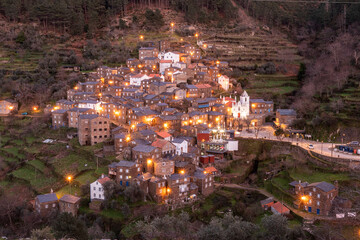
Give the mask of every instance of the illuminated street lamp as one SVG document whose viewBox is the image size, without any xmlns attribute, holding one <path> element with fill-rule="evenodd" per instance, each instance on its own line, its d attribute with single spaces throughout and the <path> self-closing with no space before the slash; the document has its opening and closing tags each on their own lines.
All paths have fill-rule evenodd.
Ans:
<svg viewBox="0 0 360 240">
<path fill-rule="evenodd" d="M 127 136 L 126 139 L 127 143 L 128 142 L 131 140 L 130 136 Z"/>
<path fill-rule="evenodd" d="M 141 41 L 144 40 L 144 36 L 142 35 L 140 35 L 139 38 Z"/>
<path fill-rule="evenodd" d="M 133 72 L 136 70 L 133 68 L 131 68 L 130 71 Z"/>
<path fill-rule="evenodd" d="M 171 30 L 173 33 L 174 29 L 174 24 L 175 26 L 174 22 L 171 22 L 170 27 L 171 25 Z"/>
<path fill-rule="evenodd" d="M 219 65 L 220 63 L 219 59 L 218 61 L 217 59 L 216 64 Z"/>
<path fill-rule="evenodd" d="M 197 33 L 196 32 L 194 36 L 197 38 L 199 37 L 199 34 Z"/>
<path fill-rule="evenodd" d="M 9 110 L 13 110 L 15 108 L 13 106 L 9 106 Z"/>
<path fill-rule="evenodd" d="M 150 159 L 148 159 L 147 162 L 148 165 L 152 163 L 152 160 Z"/>
<path fill-rule="evenodd" d="M 168 128 L 168 123 L 164 123 L 164 128 Z"/>
<path fill-rule="evenodd" d="M 36 107 L 35 105 L 33 108 L 34 111 L 37 111 L 38 109 L 37 105 Z"/>
<path fill-rule="evenodd" d="M 167 188 L 167 193 L 170 193 L 171 191 L 171 189 L 169 188 Z"/>
<path fill-rule="evenodd" d="M 185 172 L 186 171 L 182 170 L 181 169 L 180 174 L 185 174 Z"/>
<path fill-rule="evenodd" d="M 71 186 L 72 176 L 70 175 L 66 177 L 66 179 L 69 183 L 70 187 L 70 194 L 72 194 L 71 191 Z"/>
</svg>

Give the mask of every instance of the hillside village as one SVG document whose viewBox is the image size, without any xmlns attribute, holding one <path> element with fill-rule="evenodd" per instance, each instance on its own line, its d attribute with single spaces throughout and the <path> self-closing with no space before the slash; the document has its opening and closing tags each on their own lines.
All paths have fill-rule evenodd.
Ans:
<svg viewBox="0 0 360 240">
<path fill-rule="evenodd" d="M 96 211 L 102 210 L 102 203 L 106 198 L 106 184 L 112 182 L 124 188 L 135 186 L 145 193 L 143 201 L 153 201 L 159 204 L 166 204 L 175 209 L 207 196 L 214 192 L 216 182 L 226 181 L 218 167 L 228 160 L 233 160 L 239 144 L 236 138 L 244 131 L 250 134 L 254 131 L 256 139 L 263 126 L 272 126 L 268 138 L 280 131 L 299 134 L 304 138 L 304 131 L 290 128 L 297 115 L 294 109 L 274 109 L 274 103 L 269 99 L 252 99 L 245 90 L 238 92 L 232 88 L 232 80 L 222 73 L 232 70 L 227 62 L 202 57 L 201 50 L 205 44 L 192 45 L 184 42 L 176 43 L 165 40 L 154 42 L 143 42 L 143 36 L 139 36 L 143 46 L 139 50 L 139 57 L 127 59 L 126 66 L 113 67 L 101 66 L 96 71 L 88 74 L 85 82 L 80 82 L 67 92 L 67 99 L 58 100 L 55 105 L 46 107 L 43 113 L 51 115 L 53 129 L 70 128 L 76 130 L 67 137 L 77 137 L 79 145 L 89 145 L 104 144 L 99 155 L 116 155 L 116 160 L 109 165 L 107 175 L 103 174 L 94 182 L 90 184 L 90 208 Z M 334 214 L 334 205 L 341 209 L 351 208 L 351 201 L 338 199 L 338 185 L 325 182 L 313 183 L 303 183 L 299 182 L 291 182 L 295 199 L 292 207 L 321 215 Z M 52 214 L 54 209 L 71 213 L 76 217 L 81 197 L 67 194 L 58 199 L 55 193 L 37 195 L 34 207 L 43 217 Z M 264 209 L 271 209 L 272 213 L 290 215 L 290 210 L 281 203 L 269 198 L 260 202 Z M 7 100 L 2 102 L 2 114 L 9 114 L 18 108 L 16 101 Z M 220 90 L 227 94 L 214 96 Z M 317 195 L 317 200 L 311 200 L 312 195 Z M 69 184 L 73 176 L 68 176 Z"/>
<path fill-rule="evenodd" d="M 154 33 L 146 15 L 150 12 L 161 16 L 161 12 L 147 9 L 144 15 L 144 31 L 140 31 L 139 21 L 135 15 L 112 20 L 109 24 L 113 39 L 100 46 L 111 52 L 114 40 L 132 48 L 120 50 L 122 59 L 106 65 L 89 57 L 87 64 L 65 64 L 65 60 L 58 61 L 58 67 L 68 79 L 61 94 L 32 98 L 26 102 L 18 99 L 25 95 L 4 93 L 0 101 L 0 209 L 10 209 L 0 215 L 0 220 L 8 221 L 4 228 L 0 226 L 0 234 L 14 236 L 9 232 L 21 229 L 19 236 L 31 236 L 36 239 L 65 238 L 67 230 L 76 239 L 204 239 L 229 239 L 240 228 L 239 239 L 270 239 L 272 235 L 289 239 L 329 239 L 341 232 L 343 239 L 357 239 L 359 229 L 360 145 L 356 137 L 356 122 L 347 129 L 355 129 L 351 135 L 341 129 L 326 131 L 336 125 L 328 115 L 307 114 L 310 99 L 303 99 L 304 108 L 292 103 L 298 97 L 302 83 L 298 62 L 303 60 L 296 45 L 290 42 L 284 34 L 272 34 L 268 26 L 240 28 L 228 26 L 220 31 L 217 27 L 208 31 L 206 37 L 201 26 L 196 27 L 173 22 L 177 17 L 175 10 L 163 10 L 171 22 L 159 32 Z M 329 98 L 329 102 L 340 103 L 336 106 L 318 105 L 317 111 L 338 109 L 336 116 L 350 121 L 356 106 L 340 113 L 341 103 Z M 61 39 L 58 48 L 66 46 L 83 48 L 83 53 L 95 42 L 63 44 Z M 22 201 L 13 196 L 14 191 L 22 192 L 18 196 Z M 78 49 L 70 54 L 78 58 Z M 355 76 L 349 84 L 357 81 Z"/>
</svg>

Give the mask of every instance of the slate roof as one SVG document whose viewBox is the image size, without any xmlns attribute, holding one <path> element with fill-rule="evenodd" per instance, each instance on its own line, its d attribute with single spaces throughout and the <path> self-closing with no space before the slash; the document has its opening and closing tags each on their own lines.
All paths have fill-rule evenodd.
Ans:
<svg viewBox="0 0 360 240">
<path fill-rule="evenodd" d="M 300 183 L 298 181 L 294 181 L 290 183 L 289 184 L 289 185 L 294 187 Z M 308 186 L 309 183 L 307 182 L 303 182 L 302 181 L 301 186 L 304 187 Z"/>
<path fill-rule="evenodd" d="M 180 144 L 184 142 L 185 141 L 187 140 L 180 138 L 176 138 L 172 140 L 172 143 L 175 143 Z"/>
<path fill-rule="evenodd" d="M 203 171 L 195 171 L 194 176 L 196 178 L 201 179 L 205 179 L 206 177 L 206 173 L 205 175 Z"/>
<path fill-rule="evenodd" d="M 80 115 L 79 118 L 82 119 L 94 119 L 100 116 L 97 114 L 88 114 L 86 115 Z"/>
<path fill-rule="evenodd" d="M 156 148 L 152 146 L 148 145 L 144 145 L 140 144 L 136 146 L 133 149 L 133 151 L 148 153 L 149 153 L 155 150 Z"/>
<path fill-rule="evenodd" d="M 260 202 L 261 205 L 266 205 L 272 202 L 274 202 L 273 198 L 270 197 L 261 201 Z"/>
<path fill-rule="evenodd" d="M 334 185 L 323 181 L 324 182 L 318 182 L 307 185 L 310 187 L 316 187 L 325 192 L 328 192 L 336 188 L 335 187 Z"/>
<path fill-rule="evenodd" d="M 296 111 L 293 109 L 277 109 L 277 112 L 281 113 L 280 114 L 280 115 L 287 116 L 296 116 Z"/>
<path fill-rule="evenodd" d="M 125 139 L 125 134 L 119 133 L 121 134 L 116 134 L 114 135 L 114 139 Z"/>
<path fill-rule="evenodd" d="M 176 180 L 183 179 L 190 176 L 186 175 L 187 174 L 180 174 L 174 173 L 176 174 L 172 174 L 170 177 L 171 180 Z"/>
<path fill-rule="evenodd" d="M 207 112 L 208 115 L 215 116 L 220 116 L 225 114 L 219 112 L 213 111 Z"/>
<path fill-rule="evenodd" d="M 67 112 L 67 110 L 63 109 L 59 109 L 52 112 L 54 114 L 63 114 Z"/>
<path fill-rule="evenodd" d="M 108 166 L 111 167 L 132 167 L 137 164 L 134 162 L 122 160 L 123 161 L 115 162 L 112 163 Z"/>
<path fill-rule="evenodd" d="M 61 200 L 59 201 L 63 201 L 65 202 L 74 204 L 78 202 L 79 200 L 80 202 L 80 198 L 72 195 L 65 195 L 59 199 Z"/>
<path fill-rule="evenodd" d="M 54 193 L 48 193 L 50 194 L 38 195 L 37 198 L 39 202 L 40 203 L 44 203 L 48 202 L 57 201 L 58 199 L 57 195 Z"/>
<path fill-rule="evenodd" d="M 139 131 L 140 134 L 144 136 L 156 135 L 156 134 L 153 130 L 147 129 Z"/>
<path fill-rule="evenodd" d="M 189 163 L 185 161 L 175 161 L 175 167 L 179 167 L 180 168 L 186 167 Z"/>
<path fill-rule="evenodd" d="M 67 111 L 74 112 L 85 112 L 89 110 L 91 110 L 91 108 L 83 108 L 73 107 L 75 108 L 71 108 L 71 109 Z"/>
<path fill-rule="evenodd" d="M 271 104 L 274 102 L 272 101 L 266 101 L 263 99 L 251 99 L 250 102 L 253 103 L 260 103 Z"/>
</svg>

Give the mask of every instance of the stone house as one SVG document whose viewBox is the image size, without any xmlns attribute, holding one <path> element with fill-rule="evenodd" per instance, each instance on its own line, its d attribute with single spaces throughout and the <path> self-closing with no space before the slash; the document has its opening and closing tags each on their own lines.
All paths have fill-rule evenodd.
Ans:
<svg viewBox="0 0 360 240">
<path fill-rule="evenodd" d="M 77 216 L 78 211 L 80 204 L 80 202 L 81 198 L 71 195 L 65 195 L 59 199 L 59 205 L 60 213 L 62 213 L 66 212 L 72 214 L 73 216 Z"/>
<path fill-rule="evenodd" d="M 276 120 L 274 123 L 279 127 L 283 129 L 287 129 L 292 123 L 296 118 L 296 111 L 293 109 L 277 109 L 276 114 Z"/>
<path fill-rule="evenodd" d="M 214 177 L 210 174 L 206 173 L 203 171 L 201 171 L 197 170 L 191 177 L 191 181 L 195 183 L 198 187 L 198 190 L 201 194 L 206 196 L 210 194 L 214 191 Z"/>
<path fill-rule="evenodd" d="M 133 148 L 132 149 L 132 159 L 143 166 L 144 170 L 144 172 L 147 172 L 152 169 L 152 161 L 155 159 L 159 159 L 161 154 L 160 149 L 157 148 L 149 145 L 138 144 Z"/>
<path fill-rule="evenodd" d="M 315 213 L 319 215 L 329 215 L 334 199 L 338 196 L 338 183 L 335 181 L 335 185 L 325 182 L 317 182 L 309 184 L 302 184 L 301 182 L 295 185 L 295 190 L 297 193 L 297 201 L 295 204 L 295 206 L 311 213 Z"/>
<path fill-rule="evenodd" d="M 134 180 L 137 176 L 142 174 L 142 166 L 139 164 L 135 162 L 122 160 L 123 161 L 111 163 L 108 167 L 109 173 L 109 177 L 116 180 L 114 181 L 122 186 L 130 186 Z"/>
<path fill-rule="evenodd" d="M 67 111 L 68 110 L 63 109 L 59 109 L 57 110 L 56 110 L 51 113 L 52 115 L 52 127 L 55 129 L 62 127 L 68 126 Z"/>
<path fill-rule="evenodd" d="M 78 128 L 79 116 L 82 115 L 96 114 L 96 112 L 94 109 L 86 108 L 79 108 L 75 107 L 77 108 L 73 108 L 67 111 L 68 115 L 67 117 L 68 121 L 68 126 L 71 128 Z"/>
<path fill-rule="evenodd" d="M 169 199 L 171 203 L 185 201 L 187 201 L 189 195 L 190 187 L 190 176 L 186 174 L 177 174 L 175 173 L 170 176 L 167 180 Z"/>
<path fill-rule="evenodd" d="M 110 121 L 108 118 L 100 117 L 99 115 L 95 114 L 91 114 L 87 115 L 80 115 L 79 120 L 78 134 L 79 140 L 80 145 L 95 145 L 95 144 L 103 142 L 109 139 L 110 139 Z"/>
<path fill-rule="evenodd" d="M 45 216 L 46 216 L 53 212 L 57 212 L 58 210 L 58 198 L 56 194 L 54 193 L 48 193 L 50 194 L 38 195 L 35 199 L 35 211 L 37 211 L 40 215 Z"/>
<path fill-rule="evenodd" d="M 273 113 L 274 105 L 273 101 L 266 101 L 262 99 L 250 99 L 250 112 L 253 114 L 271 114 Z"/>
<path fill-rule="evenodd" d="M 142 61 L 146 58 L 149 57 L 156 57 L 157 59 L 159 52 L 159 50 L 157 48 L 153 47 L 143 47 L 139 49 L 139 60 Z"/>
<path fill-rule="evenodd" d="M 165 158 L 160 158 L 158 159 L 154 159 L 153 162 L 154 175 L 159 176 L 168 176 L 174 173 L 175 166 L 175 162 L 173 160 Z"/>
<path fill-rule="evenodd" d="M 198 88 L 198 96 L 201 98 L 210 98 L 212 95 L 212 89 L 211 85 L 207 84 L 196 84 L 198 85 L 194 85 Z"/>
</svg>

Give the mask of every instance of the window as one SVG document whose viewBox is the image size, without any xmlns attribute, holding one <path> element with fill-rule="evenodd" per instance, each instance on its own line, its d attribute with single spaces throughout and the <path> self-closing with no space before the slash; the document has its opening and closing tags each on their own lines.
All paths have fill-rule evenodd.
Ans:
<svg viewBox="0 0 360 240">
<path fill-rule="evenodd" d="M 55 207 L 55 203 L 54 204 L 53 202 L 52 207 Z"/>
<path fill-rule="evenodd" d="M 126 169 L 126 173 L 129 173 L 129 171 L 130 170 Z"/>
<path fill-rule="evenodd" d="M 47 203 L 45 206 L 46 210 L 48 207 Z"/>
<path fill-rule="evenodd" d="M 93 190 L 96 190 L 96 187 L 93 187 Z"/>
<path fill-rule="evenodd" d="M 208 186 L 208 184 L 205 184 L 205 188 L 209 187 Z"/>
<path fill-rule="evenodd" d="M 312 192 L 311 193 L 310 191 L 309 196 L 312 196 Z"/>
<path fill-rule="evenodd" d="M 180 180 L 176 180 L 176 183 L 180 182 L 178 181 Z"/>
<path fill-rule="evenodd" d="M 313 191 L 316 192 L 316 188 L 313 188 Z"/>
<path fill-rule="evenodd" d="M 318 202 L 317 200 L 317 206 L 321 205 L 320 204 L 319 200 Z"/>
<path fill-rule="evenodd" d="M 312 202 L 311 198 L 309 201 L 310 205 Z"/>
<path fill-rule="evenodd" d="M 102 189 L 103 188 L 99 187 L 99 191 L 102 191 Z"/>
<path fill-rule="evenodd" d="M 317 194 L 317 198 L 320 198 L 320 194 Z"/>
<path fill-rule="evenodd" d="M 121 167 L 120 172 L 123 172 L 123 169 Z"/>
<path fill-rule="evenodd" d="M 99 198 L 101 198 L 101 194 L 99 194 Z"/>
</svg>

